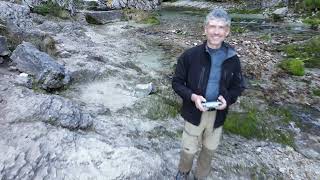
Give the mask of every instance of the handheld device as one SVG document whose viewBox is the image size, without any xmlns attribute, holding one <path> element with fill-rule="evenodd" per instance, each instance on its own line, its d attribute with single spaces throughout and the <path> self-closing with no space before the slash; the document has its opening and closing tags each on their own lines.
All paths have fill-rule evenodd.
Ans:
<svg viewBox="0 0 320 180">
<path fill-rule="evenodd" d="M 202 103 L 203 107 L 204 107 L 210 110 L 210 109 L 214 109 L 221 105 L 222 103 L 219 101 L 214 101 L 212 102 L 204 102 Z"/>
</svg>

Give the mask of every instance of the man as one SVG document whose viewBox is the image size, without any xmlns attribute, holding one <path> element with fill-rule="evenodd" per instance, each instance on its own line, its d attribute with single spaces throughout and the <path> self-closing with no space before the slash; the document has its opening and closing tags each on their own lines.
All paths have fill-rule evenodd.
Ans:
<svg viewBox="0 0 320 180">
<path fill-rule="evenodd" d="M 201 144 L 201 150 L 198 157 L 196 170 L 194 175 L 196 179 L 204 179 L 209 173 L 211 165 L 211 161 L 213 154 L 219 143 L 222 132 L 222 126 L 226 118 L 228 107 L 236 101 L 238 97 L 244 89 L 240 63 L 239 59 L 234 49 L 224 42 L 230 31 L 231 20 L 227 12 L 221 9 L 215 9 L 208 14 L 205 21 L 205 25 L 204 29 L 207 39 L 203 44 L 187 50 L 178 58 L 175 74 L 172 81 L 172 86 L 174 90 L 183 100 L 183 105 L 181 111 L 181 115 L 185 120 L 185 124 L 182 139 L 182 147 L 179 164 L 179 170 L 176 176 L 176 180 L 187 178 L 192 167 L 193 160 L 195 155 L 198 150 L 198 145 Z M 208 109 L 203 106 L 201 102 L 210 102 L 212 101 L 219 101 L 220 105 L 214 109 Z"/>
</svg>

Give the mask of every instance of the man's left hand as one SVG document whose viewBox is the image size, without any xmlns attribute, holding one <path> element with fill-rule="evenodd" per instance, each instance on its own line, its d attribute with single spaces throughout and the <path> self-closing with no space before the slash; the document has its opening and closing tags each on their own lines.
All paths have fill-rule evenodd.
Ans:
<svg viewBox="0 0 320 180">
<path fill-rule="evenodd" d="M 215 109 L 219 110 L 224 110 L 227 106 L 226 100 L 225 100 L 223 96 L 220 95 L 218 98 L 218 99 L 221 103 L 222 104 Z"/>
</svg>

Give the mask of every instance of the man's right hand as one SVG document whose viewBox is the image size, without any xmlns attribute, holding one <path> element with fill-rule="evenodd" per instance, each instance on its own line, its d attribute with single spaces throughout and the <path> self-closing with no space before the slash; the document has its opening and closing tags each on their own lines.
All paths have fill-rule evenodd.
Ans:
<svg viewBox="0 0 320 180">
<path fill-rule="evenodd" d="M 195 103 L 195 107 L 196 106 L 198 110 L 202 111 L 203 112 L 208 110 L 202 106 L 202 102 L 206 102 L 206 99 L 202 96 L 194 94 L 191 95 L 191 100 Z"/>
</svg>

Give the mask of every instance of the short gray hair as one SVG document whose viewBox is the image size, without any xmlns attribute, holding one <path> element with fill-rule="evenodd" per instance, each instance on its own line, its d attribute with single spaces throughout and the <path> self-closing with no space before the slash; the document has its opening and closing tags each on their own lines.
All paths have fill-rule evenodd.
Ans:
<svg viewBox="0 0 320 180">
<path fill-rule="evenodd" d="M 225 10 L 221 9 L 213 9 L 212 11 L 207 14 L 209 15 L 207 15 L 204 23 L 205 23 L 206 26 L 210 20 L 219 19 L 220 19 L 226 22 L 229 27 L 231 26 L 231 19 L 227 12 Z"/>
</svg>

